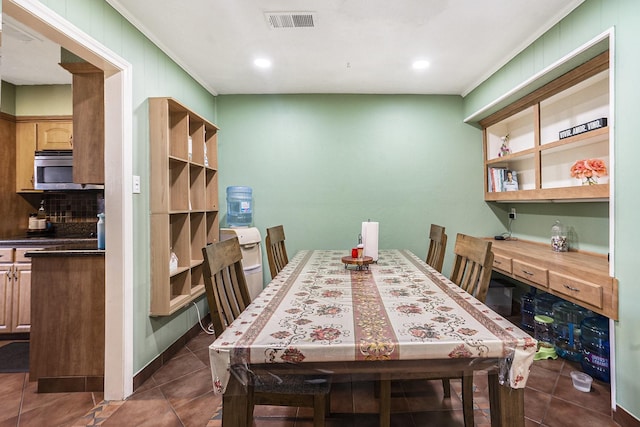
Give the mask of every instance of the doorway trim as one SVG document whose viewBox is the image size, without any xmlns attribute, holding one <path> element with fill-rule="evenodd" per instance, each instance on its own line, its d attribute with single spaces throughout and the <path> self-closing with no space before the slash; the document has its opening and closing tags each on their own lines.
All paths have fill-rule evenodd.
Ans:
<svg viewBox="0 0 640 427">
<path fill-rule="evenodd" d="M 109 231 L 106 235 L 105 268 L 105 363 L 104 400 L 122 400 L 133 393 L 133 260 L 132 157 L 132 132 L 133 102 L 132 65 L 37 0 L 2 0 L 2 13 L 6 13 L 66 49 L 105 71 L 105 213 L 108 220 Z"/>
</svg>

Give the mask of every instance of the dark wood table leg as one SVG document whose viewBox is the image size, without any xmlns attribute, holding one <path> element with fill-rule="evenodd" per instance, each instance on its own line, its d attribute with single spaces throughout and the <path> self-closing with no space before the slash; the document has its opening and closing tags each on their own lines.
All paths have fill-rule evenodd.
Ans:
<svg viewBox="0 0 640 427">
<path fill-rule="evenodd" d="M 379 386 L 380 390 L 379 395 L 379 427 L 390 427 L 391 405 L 391 380 L 389 375 L 380 375 Z"/>
<path fill-rule="evenodd" d="M 231 375 L 225 392 L 223 396 L 222 419 L 222 427 L 247 427 L 247 407 L 248 403 L 246 387 L 242 385 L 234 375 Z"/>
<path fill-rule="evenodd" d="M 491 420 L 491 427 L 524 427 L 524 388 L 514 389 L 499 384 L 497 372 L 491 372 L 488 374 L 490 404 Z"/>
</svg>

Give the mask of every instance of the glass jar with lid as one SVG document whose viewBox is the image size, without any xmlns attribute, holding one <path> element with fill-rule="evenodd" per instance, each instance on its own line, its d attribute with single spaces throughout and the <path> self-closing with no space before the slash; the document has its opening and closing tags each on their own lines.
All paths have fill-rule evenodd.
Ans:
<svg viewBox="0 0 640 427">
<path fill-rule="evenodd" d="M 551 246 L 553 251 L 558 252 L 564 252 L 568 251 L 568 243 L 567 234 L 565 228 L 562 223 L 557 219 L 551 229 Z"/>
</svg>

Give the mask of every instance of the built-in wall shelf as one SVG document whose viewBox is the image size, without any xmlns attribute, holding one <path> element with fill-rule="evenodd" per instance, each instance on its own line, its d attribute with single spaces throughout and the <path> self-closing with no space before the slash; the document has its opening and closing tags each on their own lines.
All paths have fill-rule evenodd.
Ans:
<svg viewBox="0 0 640 427">
<path fill-rule="evenodd" d="M 505 108 L 480 121 L 483 130 L 485 177 L 485 200 L 510 202 L 531 201 L 608 201 L 610 193 L 609 174 L 598 177 L 596 183 L 588 183 L 571 176 L 570 170 L 576 161 L 586 159 L 600 159 L 609 169 L 610 163 L 610 135 L 609 52 L 607 51 L 579 66 Z M 506 171 L 513 171 L 517 181 L 517 191 L 500 185 L 501 178 L 495 179 L 496 175 L 506 175 Z M 589 123 L 592 127 L 585 132 L 566 137 L 562 132 Z"/>
<path fill-rule="evenodd" d="M 150 315 L 155 316 L 170 315 L 204 294 L 203 264 L 202 247 L 219 240 L 217 154 L 217 127 L 172 98 L 151 98 L 149 102 L 151 178 L 150 198 L 151 210 L 151 298 Z M 177 258 L 177 267 L 170 270 L 170 260 L 173 252 Z"/>
</svg>

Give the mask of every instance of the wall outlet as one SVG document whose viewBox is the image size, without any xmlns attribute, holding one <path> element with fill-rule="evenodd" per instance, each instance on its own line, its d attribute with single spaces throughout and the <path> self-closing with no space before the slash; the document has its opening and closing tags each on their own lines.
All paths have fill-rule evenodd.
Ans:
<svg viewBox="0 0 640 427">
<path fill-rule="evenodd" d="M 509 219 L 514 220 L 516 219 L 516 210 L 515 208 L 511 208 L 511 210 L 509 214 Z"/>
</svg>

